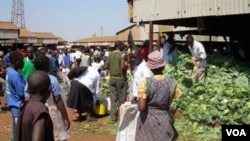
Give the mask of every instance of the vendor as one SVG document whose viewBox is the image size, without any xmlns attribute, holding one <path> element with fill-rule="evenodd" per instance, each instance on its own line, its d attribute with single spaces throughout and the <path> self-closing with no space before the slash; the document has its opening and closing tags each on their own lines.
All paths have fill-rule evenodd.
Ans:
<svg viewBox="0 0 250 141">
<path fill-rule="evenodd" d="M 192 83 L 194 84 L 205 80 L 207 64 L 206 59 L 207 55 L 204 48 L 203 44 L 200 42 L 196 41 L 192 35 L 188 35 L 186 38 L 187 44 L 190 51 L 193 57 L 192 58 L 191 63 L 194 65 L 192 75 L 191 74 Z"/>
</svg>

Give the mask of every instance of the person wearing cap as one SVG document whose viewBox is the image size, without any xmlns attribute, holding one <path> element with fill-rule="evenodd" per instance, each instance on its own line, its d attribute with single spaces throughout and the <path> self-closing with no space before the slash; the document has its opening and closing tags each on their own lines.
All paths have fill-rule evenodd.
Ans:
<svg viewBox="0 0 250 141">
<path fill-rule="evenodd" d="M 206 59 L 207 55 L 205 51 L 204 47 L 201 42 L 196 41 L 192 35 L 188 35 L 186 38 L 188 47 L 193 57 L 192 58 L 191 63 L 192 63 L 194 67 L 193 66 L 192 76 L 191 74 L 192 83 L 194 84 L 205 80 L 207 64 Z"/>
<path fill-rule="evenodd" d="M 148 55 L 148 59 L 147 64 L 148 68 L 153 72 L 153 76 L 147 78 L 140 83 L 138 87 L 138 108 L 140 112 L 137 124 L 135 141 L 155 141 L 153 140 L 162 141 L 175 141 L 177 138 L 177 133 L 173 123 L 173 120 L 170 111 L 171 100 L 174 98 L 178 98 L 180 95 L 179 87 L 176 82 L 173 78 L 169 78 L 163 75 L 163 71 L 166 64 L 164 60 L 163 55 L 160 51 L 154 51 Z"/>
<path fill-rule="evenodd" d="M 169 36 L 167 40 L 166 39 L 166 38 L 163 34 L 161 37 L 161 43 L 163 47 L 163 56 L 164 60 L 166 63 L 170 63 L 173 62 L 174 58 L 175 49 L 174 44 L 174 40 L 173 36 Z"/>
<path fill-rule="evenodd" d="M 109 53 L 109 55 L 108 59 L 106 63 L 106 67 L 104 68 L 108 68 L 110 73 L 110 85 L 111 105 L 111 117 L 112 123 L 114 123 L 118 121 L 118 109 L 120 106 L 120 105 L 124 103 L 126 99 L 127 87 L 127 77 L 126 75 L 127 69 L 125 66 L 125 59 L 126 55 L 123 52 L 124 48 L 124 44 L 120 41 L 116 41 L 114 47 L 117 49 L 114 51 Z"/>
</svg>

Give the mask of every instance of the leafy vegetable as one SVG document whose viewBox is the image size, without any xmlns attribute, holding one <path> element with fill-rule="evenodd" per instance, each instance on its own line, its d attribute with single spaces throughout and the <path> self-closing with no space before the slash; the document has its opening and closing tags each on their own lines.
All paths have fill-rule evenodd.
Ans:
<svg viewBox="0 0 250 141">
<path fill-rule="evenodd" d="M 179 52 L 178 56 L 175 62 L 166 66 L 164 72 L 165 75 L 169 77 L 173 77 L 181 84 L 182 88 L 183 94 L 179 100 L 173 100 L 171 108 L 174 109 L 180 109 L 184 116 L 188 116 L 193 122 L 204 122 L 210 124 L 218 123 L 225 124 L 250 124 L 250 91 L 249 76 L 250 72 L 247 65 L 236 62 L 229 56 L 223 56 L 217 53 L 208 56 L 208 64 L 207 77 L 204 83 L 198 83 L 192 86 L 191 79 L 192 65 L 188 62 L 192 59 L 190 55 Z"/>
<path fill-rule="evenodd" d="M 201 141 L 205 141 L 220 140 L 221 138 L 221 131 L 220 127 L 218 127 L 214 128 L 214 127 L 203 124 L 197 122 L 193 122 L 184 117 L 175 120 L 175 127 L 179 135 L 178 140 L 188 140 Z"/>
<path fill-rule="evenodd" d="M 100 93 L 104 95 L 110 95 L 109 88 L 110 76 L 108 75 L 103 78 L 102 79 L 100 85 Z M 127 79 L 128 84 L 130 84 L 132 77 L 132 75 L 128 70 L 127 74 L 127 78 L 128 80 Z M 130 90 L 130 85 L 128 85 L 127 92 L 128 95 Z"/>
</svg>

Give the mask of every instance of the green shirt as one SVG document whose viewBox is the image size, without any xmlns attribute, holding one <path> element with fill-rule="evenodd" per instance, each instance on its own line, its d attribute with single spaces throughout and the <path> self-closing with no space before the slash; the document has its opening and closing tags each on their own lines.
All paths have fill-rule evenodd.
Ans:
<svg viewBox="0 0 250 141">
<path fill-rule="evenodd" d="M 114 77 L 123 78 L 123 72 L 121 68 L 121 62 L 123 53 L 120 51 L 113 51 L 115 52 L 110 52 L 108 60 L 109 62 L 110 73 L 110 77 Z"/>
<path fill-rule="evenodd" d="M 35 69 L 34 65 L 32 61 L 27 58 L 29 57 L 24 58 L 23 62 L 24 60 L 24 65 L 21 71 L 21 72 L 25 79 L 27 79 L 31 73 L 32 73 L 36 70 Z"/>
</svg>

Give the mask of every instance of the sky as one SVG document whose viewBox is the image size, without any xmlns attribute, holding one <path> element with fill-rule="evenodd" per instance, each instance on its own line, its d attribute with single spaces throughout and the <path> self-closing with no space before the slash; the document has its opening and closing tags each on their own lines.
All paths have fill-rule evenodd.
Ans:
<svg viewBox="0 0 250 141">
<path fill-rule="evenodd" d="M 126 27 L 130 25 L 128 18 L 128 14 L 127 1 L 125 0 L 24 0 L 25 24 L 26 28 L 33 32 L 50 32 L 57 36 L 60 36 L 69 41 L 72 41 L 92 36 L 96 33 L 96 36 L 100 36 L 102 32 L 103 36 L 115 35 L 115 33 Z M 0 21 L 11 21 L 12 0 L 0 0 Z"/>
</svg>

